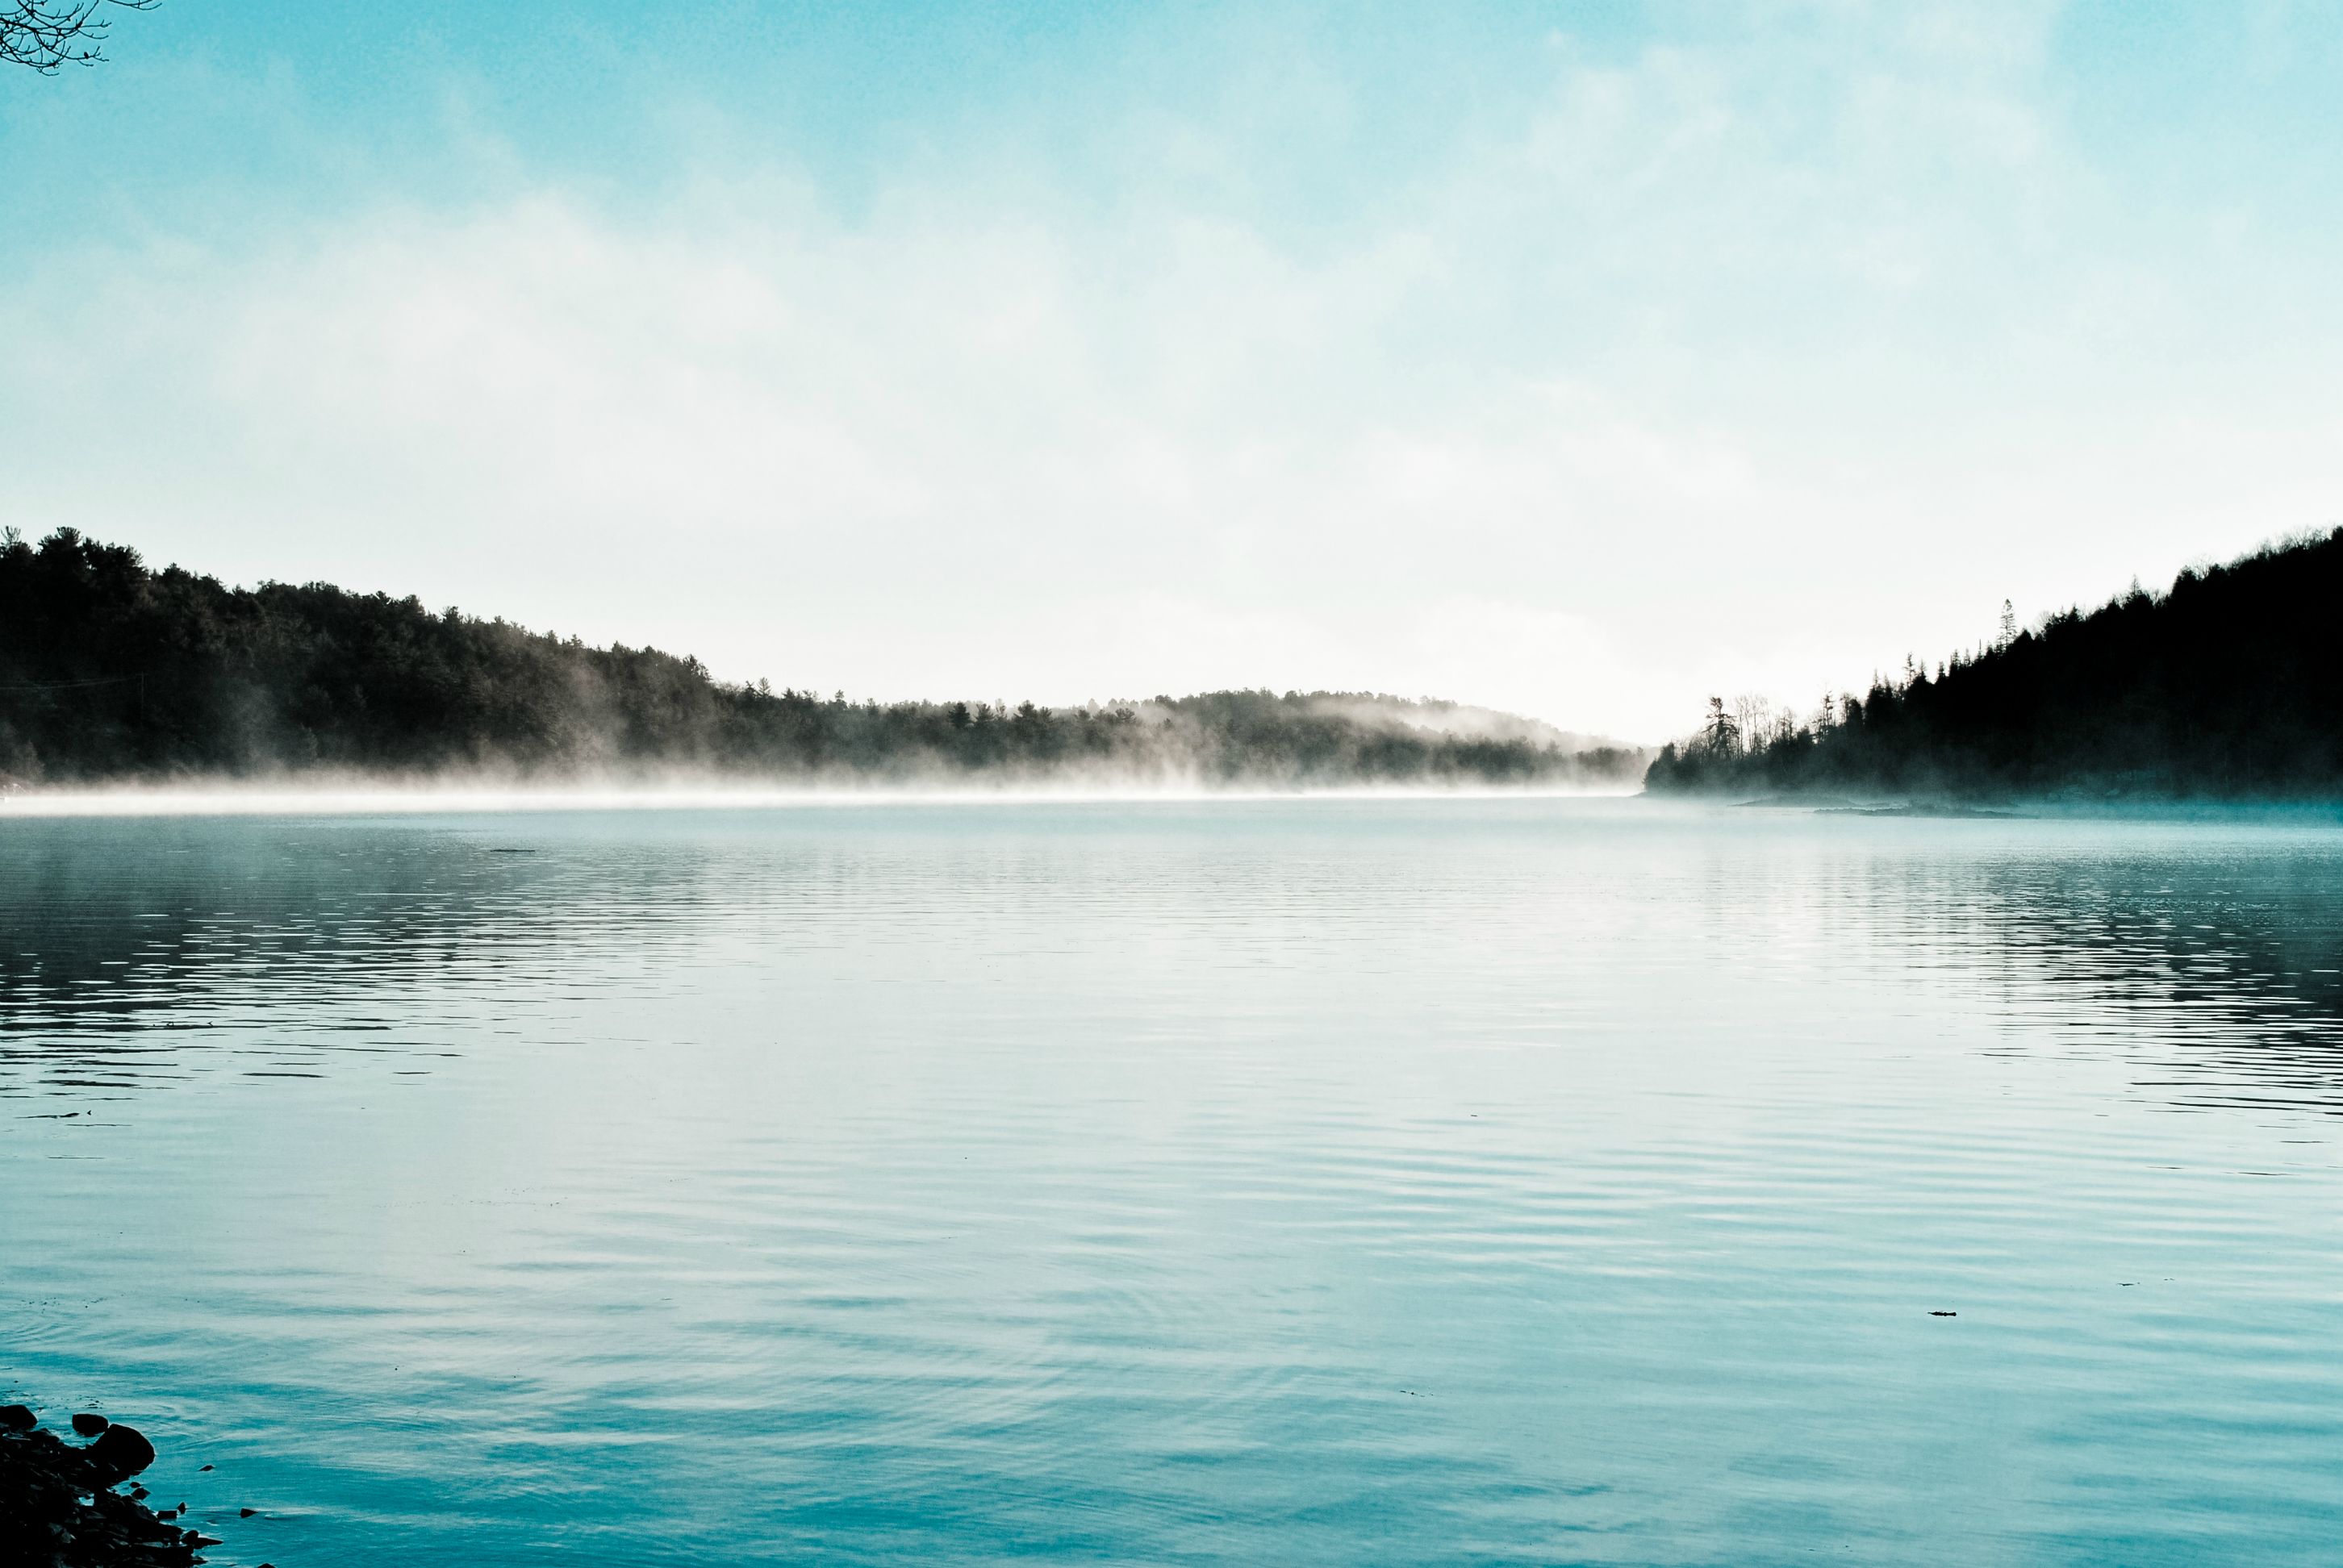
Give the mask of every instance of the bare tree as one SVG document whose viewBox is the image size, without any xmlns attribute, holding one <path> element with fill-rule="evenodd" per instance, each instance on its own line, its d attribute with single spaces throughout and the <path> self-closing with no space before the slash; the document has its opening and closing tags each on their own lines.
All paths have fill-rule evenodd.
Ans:
<svg viewBox="0 0 2343 1568">
<path fill-rule="evenodd" d="M 1733 699 L 1732 709 L 1741 747 L 1745 750 L 1758 750 L 1772 739 L 1772 712 L 1770 700 L 1759 694 L 1744 694 Z"/>
<path fill-rule="evenodd" d="M 42 75 L 52 75 L 67 65 L 90 65 L 101 59 L 111 19 L 103 13 L 109 7 L 137 11 L 153 10 L 160 0 L 0 0 L 0 62 L 27 67 Z"/>
</svg>

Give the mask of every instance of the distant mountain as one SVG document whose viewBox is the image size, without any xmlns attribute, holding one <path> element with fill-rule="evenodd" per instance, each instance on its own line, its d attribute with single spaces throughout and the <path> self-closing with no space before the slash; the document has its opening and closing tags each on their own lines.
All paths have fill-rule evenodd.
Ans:
<svg viewBox="0 0 2343 1568">
<path fill-rule="evenodd" d="M 1633 785 L 1651 754 L 1565 734 L 1516 715 L 1367 693 L 1233 691 L 1069 708 L 961 702 L 870 702 L 716 681 L 696 658 L 616 645 L 605 648 L 397 598 L 313 583 L 236 589 L 175 567 L 151 571 L 135 550 L 59 530 L 36 545 L 0 533 L 0 785 L 276 775 L 303 771 L 520 778 L 725 775 L 833 782 L 1071 779 L 1293 788 L 1364 785 Z"/>
<path fill-rule="evenodd" d="M 1976 653 L 1838 700 L 1809 721 L 1747 727 L 1714 699 L 1708 724 L 1690 740 L 1664 749 L 1646 776 L 1652 791 L 1815 792 L 2237 799 L 2343 799 L 2343 528 L 2255 551 L 2227 565 L 2184 571 L 2163 594 L 2134 588 L 2088 614 L 2071 609 Z"/>
</svg>

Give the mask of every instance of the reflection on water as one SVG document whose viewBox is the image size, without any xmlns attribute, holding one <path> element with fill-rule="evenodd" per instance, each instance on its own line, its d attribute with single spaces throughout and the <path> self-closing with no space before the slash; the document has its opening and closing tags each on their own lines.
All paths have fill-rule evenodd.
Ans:
<svg viewBox="0 0 2343 1568">
<path fill-rule="evenodd" d="M 1218 1562 L 2327 1562 L 2343 1518 L 2343 1262 L 2334 1255 L 2343 999 L 2343 832 L 2311 826 L 1755 819 L 1614 802 L 1483 801 L 960 807 L 455 819 L 0 821 L 0 1396 L 114 1409 L 159 1439 L 166 1479 L 230 1539 L 216 1562 L 1179 1561 Z"/>
</svg>

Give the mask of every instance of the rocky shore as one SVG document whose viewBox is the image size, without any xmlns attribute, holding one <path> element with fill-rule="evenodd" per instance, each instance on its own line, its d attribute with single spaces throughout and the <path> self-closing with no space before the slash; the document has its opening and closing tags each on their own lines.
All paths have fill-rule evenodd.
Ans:
<svg viewBox="0 0 2343 1568">
<path fill-rule="evenodd" d="M 147 1491 L 132 1480 L 155 1461 L 155 1448 L 137 1430 L 87 1413 L 72 1416 L 71 1426 L 87 1442 L 77 1445 L 40 1426 L 35 1412 L 22 1404 L 0 1405 L 0 1564 L 27 1568 L 171 1568 L 205 1562 L 198 1549 L 221 1543 L 179 1523 L 181 1509 L 155 1509 L 146 1504 Z"/>
</svg>

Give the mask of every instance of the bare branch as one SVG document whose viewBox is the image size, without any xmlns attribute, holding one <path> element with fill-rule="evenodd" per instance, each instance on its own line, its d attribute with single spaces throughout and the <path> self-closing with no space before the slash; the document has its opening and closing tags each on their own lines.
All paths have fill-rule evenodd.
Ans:
<svg viewBox="0 0 2343 1568">
<path fill-rule="evenodd" d="M 136 11 L 154 10 L 160 0 L 0 0 L 0 64 L 21 65 L 42 75 L 54 75 L 64 65 L 95 65 L 101 58 L 111 19 L 103 14 L 107 7 Z"/>
</svg>

